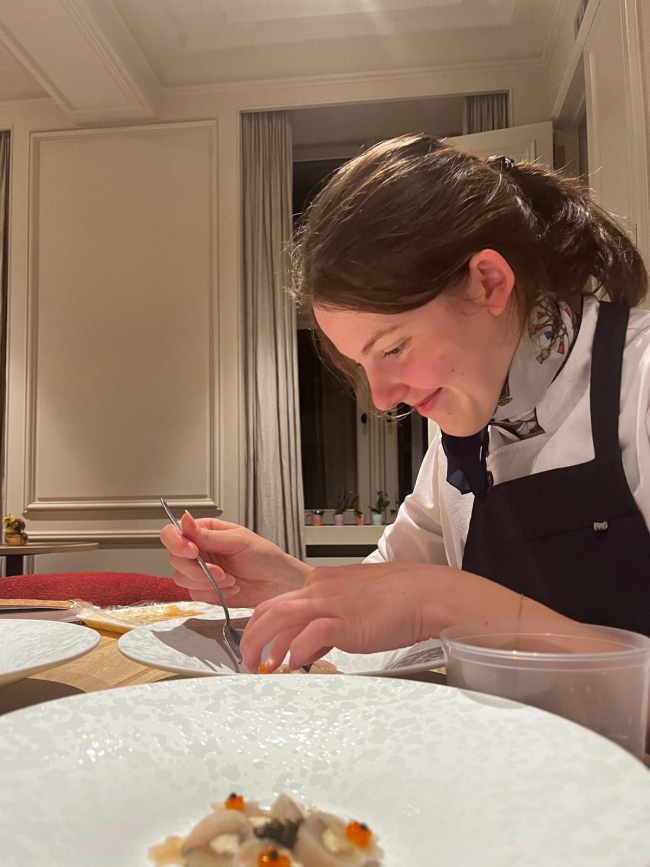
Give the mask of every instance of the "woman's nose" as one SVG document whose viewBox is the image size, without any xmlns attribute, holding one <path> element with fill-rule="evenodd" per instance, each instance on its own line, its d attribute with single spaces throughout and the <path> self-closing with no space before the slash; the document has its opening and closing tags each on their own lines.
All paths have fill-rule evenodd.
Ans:
<svg viewBox="0 0 650 867">
<path fill-rule="evenodd" d="M 376 376 L 372 378 L 368 378 L 373 402 L 375 407 L 381 411 L 388 411 L 404 400 L 408 392 L 408 387 L 401 383 L 397 382 L 391 382 Z"/>
</svg>

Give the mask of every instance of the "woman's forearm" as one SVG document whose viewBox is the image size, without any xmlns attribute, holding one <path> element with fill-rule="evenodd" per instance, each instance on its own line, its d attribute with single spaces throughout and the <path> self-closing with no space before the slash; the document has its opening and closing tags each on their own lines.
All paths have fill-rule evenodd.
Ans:
<svg viewBox="0 0 650 867">
<path fill-rule="evenodd" d="M 434 594 L 429 594 L 425 602 L 426 620 L 430 626 L 432 637 L 437 637 L 441 629 L 461 622 L 506 620 L 510 621 L 527 620 L 569 622 L 570 618 L 565 617 L 552 609 L 490 580 L 471 573 L 449 567 L 431 566 L 430 570 L 435 570 Z M 440 570 L 444 570 L 441 581 Z"/>
</svg>

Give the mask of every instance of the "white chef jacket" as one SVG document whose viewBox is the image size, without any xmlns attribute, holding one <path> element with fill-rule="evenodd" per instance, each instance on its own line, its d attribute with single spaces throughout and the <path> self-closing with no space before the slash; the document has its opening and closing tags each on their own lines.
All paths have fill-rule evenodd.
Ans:
<svg viewBox="0 0 650 867">
<path fill-rule="evenodd" d="M 521 440 L 498 426 L 490 426 L 487 467 L 494 477 L 494 485 L 537 473 L 590 461 L 594 458 L 590 412 L 591 353 L 599 306 L 594 297 L 584 299 L 582 321 L 571 352 L 564 366 L 537 406 L 537 418 L 545 433 Z M 375 551 L 364 561 L 370 563 L 393 561 L 427 562 L 461 568 L 474 500 L 473 494 L 462 494 L 446 481 L 447 464 L 439 435 L 431 443 L 421 466 L 413 493 L 406 498 L 394 523 L 387 527 Z M 619 437 L 626 479 L 646 525 L 650 527 L 650 310 L 633 309 L 630 314 L 623 360 L 619 425 Z M 562 498 L 563 491 L 558 488 L 557 497 Z"/>
</svg>

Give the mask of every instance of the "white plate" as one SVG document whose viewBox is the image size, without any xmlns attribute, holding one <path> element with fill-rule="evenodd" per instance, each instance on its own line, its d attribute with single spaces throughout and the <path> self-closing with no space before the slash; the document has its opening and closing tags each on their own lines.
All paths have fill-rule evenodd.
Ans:
<svg viewBox="0 0 650 867">
<path fill-rule="evenodd" d="M 36 673 L 59 665 L 77 658 L 89 652 L 99 643 L 100 637 L 98 633 L 88 628 L 66 623 L 42 620 L 14 619 L 1 619 L 0 624 L 0 686 L 7 685 Z"/>
<path fill-rule="evenodd" d="M 249 674 L 242 666 L 237 665 L 225 645 L 222 632 L 223 614 L 177 619 L 141 627 L 121 636 L 118 643 L 119 650 L 131 660 L 152 667 L 180 674 L 198 676 L 227 675 L 235 673 Z M 342 674 L 398 676 L 444 665 L 444 655 L 439 641 L 433 639 L 404 649 L 370 654 L 349 654 L 335 648 L 323 658 L 334 664 Z M 253 609 L 231 609 L 231 616 L 236 626 L 243 626 Z"/>
<path fill-rule="evenodd" d="M 92 693 L 31 707 L 0 718 L 0 835 L 3 867 L 147 867 L 147 848 L 173 833 L 183 834 L 233 789 L 267 805 L 281 791 L 347 817 L 367 821 L 380 838 L 389 867 L 646 867 L 650 862 L 650 774 L 637 760 L 609 741 L 570 722 L 524 705 L 441 686 L 394 679 L 328 676 L 318 677 L 192 679 Z"/>
</svg>

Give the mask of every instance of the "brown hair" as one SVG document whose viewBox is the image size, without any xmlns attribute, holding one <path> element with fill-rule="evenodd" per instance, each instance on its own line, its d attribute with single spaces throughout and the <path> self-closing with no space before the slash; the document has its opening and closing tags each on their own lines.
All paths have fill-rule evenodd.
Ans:
<svg viewBox="0 0 650 867">
<path fill-rule="evenodd" d="M 597 294 L 632 307 L 646 296 L 648 279 L 643 260 L 634 245 L 616 221 L 594 202 L 581 183 L 531 163 L 515 163 L 502 157 L 485 160 L 427 135 L 399 137 L 379 144 L 342 166 L 308 208 L 293 243 L 294 291 L 301 304 L 387 314 L 404 312 L 424 305 L 443 292 L 463 286 L 468 275 L 468 262 L 477 251 L 489 248 L 502 254 L 515 273 L 515 298 L 526 315 L 540 296 L 555 297 L 577 307 L 582 295 Z M 355 381 L 354 366 L 321 334 L 322 344 L 336 365 Z"/>
</svg>

